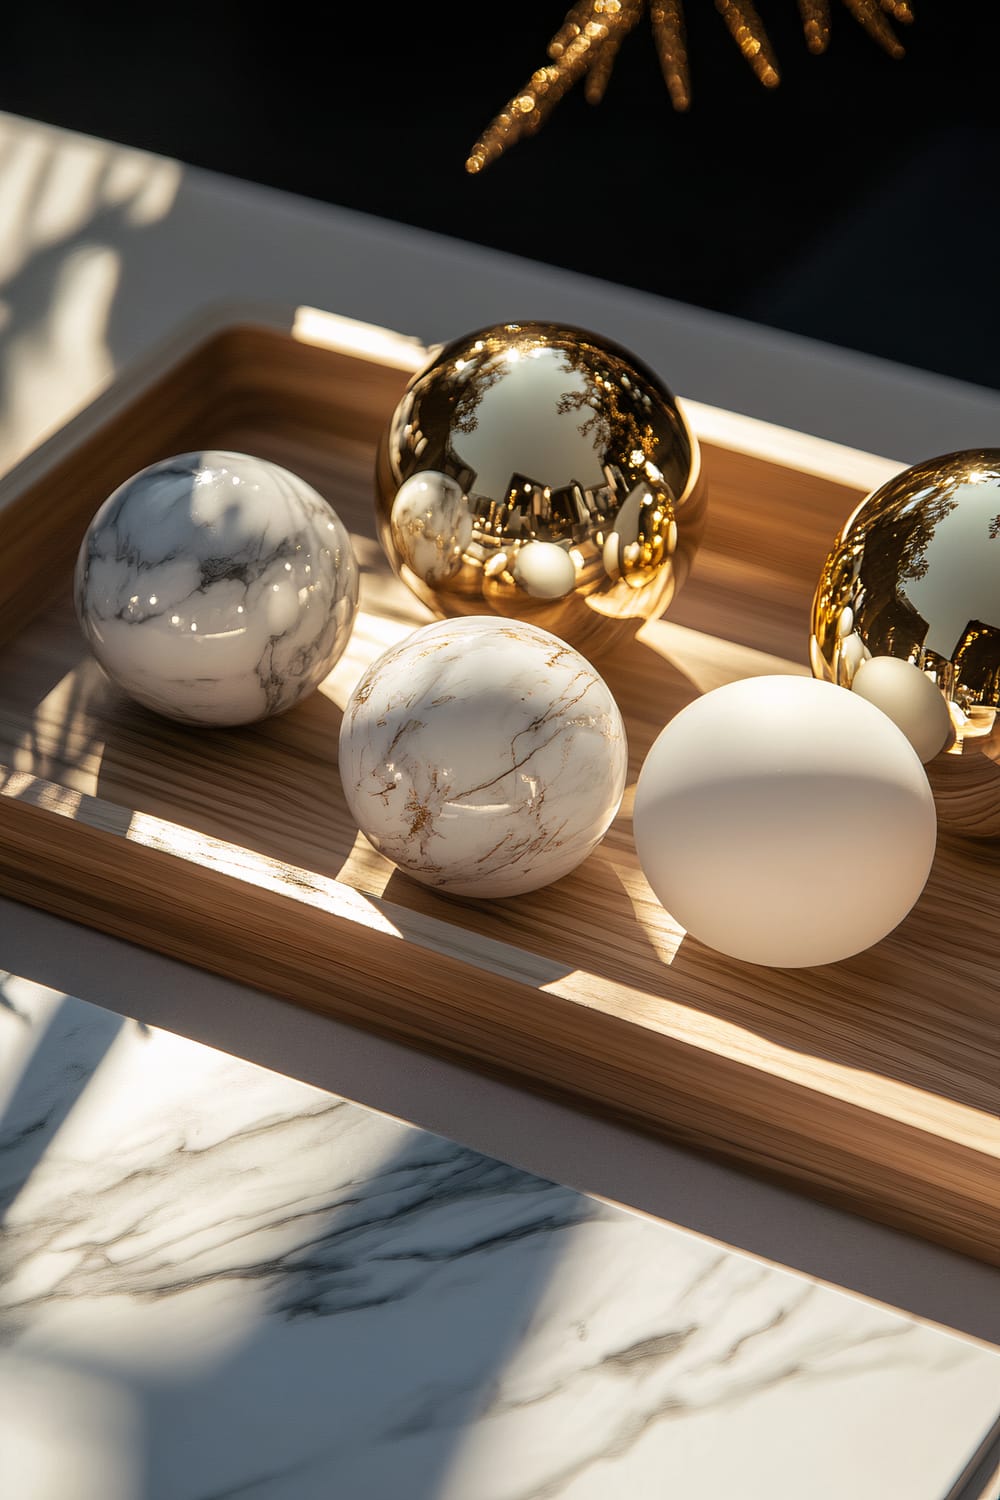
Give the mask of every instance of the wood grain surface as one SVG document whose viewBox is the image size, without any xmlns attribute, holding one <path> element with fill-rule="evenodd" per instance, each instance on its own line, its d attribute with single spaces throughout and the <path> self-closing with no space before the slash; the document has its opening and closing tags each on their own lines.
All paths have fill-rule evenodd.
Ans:
<svg viewBox="0 0 1000 1500">
<path fill-rule="evenodd" d="M 0 892 L 380 1033 L 762 1172 L 841 1205 L 1000 1265 L 1000 956 L 1000 847 L 943 835 L 926 892 L 904 924 L 873 950 L 840 964 L 814 970 L 770 971 L 720 957 L 684 934 L 653 897 L 637 865 L 631 838 L 631 792 L 651 739 L 678 708 L 716 684 L 763 671 L 806 673 L 809 604 L 826 549 L 858 499 L 894 466 L 742 419 L 687 408 L 704 441 L 711 521 L 691 579 L 669 614 L 599 664 L 627 717 L 631 756 L 629 788 L 619 817 L 600 848 L 574 874 L 538 893 L 499 901 L 462 901 L 424 889 L 378 857 L 351 821 L 338 786 L 337 741 L 342 706 L 365 665 L 382 649 L 430 617 L 391 574 L 373 534 L 373 446 L 421 352 L 385 334 L 382 345 L 319 315 L 299 330 L 235 324 L 116 388 L 0 486 Z M 89 658 L 72 613 L 69 573 L 91 514 L 115 485 L 155 458 L 206 447 L 248 451 L 287 465 L 322 490 L 351 528 L 363 573 L 362 610 L 347 654 L 318 692 L 287 715 L 243 730 L 192 730 L 159 719 L 123 699 Z M 815 901 L 829 881 L 850 878 L 815 849 Z"/>
</svg>

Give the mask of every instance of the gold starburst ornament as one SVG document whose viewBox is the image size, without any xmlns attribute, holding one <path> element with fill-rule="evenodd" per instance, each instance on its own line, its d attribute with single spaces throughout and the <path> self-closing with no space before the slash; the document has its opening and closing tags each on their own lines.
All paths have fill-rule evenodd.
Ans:
<svg viewBox="0 0 1000 1500">
<path fill-rule="evenodd" d="M 548 62 L 534 71 L 522 89 L 512 97 L 475 142 L 465 164 L 467 172 L 479 173 L 522 138 L 535 133 L 573 86 L 582 80 L 586 99 L 594 105 L 604 97 L 621 44 L 646 10 L 664 79 L 674 110 L 685 112 L 692 103 L 692 87 L 682 0 L 577 0 L 548 45 Z M 715 7 L 735 43 L 762 86 L 773 88 L 781 81 L 778 61 L 765 28 L 751 0 L 714 0 Z M 914 17 L 908 0 L 842 0 L 843 5 L 869 36 L 894 58 L 903 56 L 903 48 L 889 20 L 910 23 Z M 797 0 L 806 44 L 813 55 L 826 51 L 831 35 L 830 0 Z"/>
<path fill-rule="evenodd" d="M 579 328 L 525 321 L 471 331 L 437 350 L 409 383 L 380 440 L 376 470 L 377 518 L 381 543 L 396 572 L 437 616 L 499 615 L 536 624 L 594 657 L 614 641 L 665 610 L 686 579 L 704 528 L 706 501 L 698 444 L 676 399 L 656 374 L 619 345 Z"/>
</svg>

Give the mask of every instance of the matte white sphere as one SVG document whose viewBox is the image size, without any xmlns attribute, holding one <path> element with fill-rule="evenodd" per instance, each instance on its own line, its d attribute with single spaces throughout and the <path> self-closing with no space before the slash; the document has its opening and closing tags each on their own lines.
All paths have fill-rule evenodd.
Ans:
<svg viewBox="0 0 1000 1500">
<path fill-rule="evenodd" d="M 349 536 L 333 508 L 304 480 L 275 464 L 240 453 L 209 451 L 180 455 L 151 465 L 125 482 L 100 507 L 83 538 L 76 566 L 75 601 L 81 629 L 100 665 L 121 689 L 148 708 L 182 722 L 219 726 L 244 724 L 286 711 L 320 683 L 346 648 L 357 613 L 359 575 Z"/>
<path fill-rule="evenodd" d="M 937 843 L 935 809 L 925 772 L 908 739 L 884 713 L 854 693 L 824 681 L 797 676 L 767 676 L 742 680 L 713 690 L 680 711 L 654 741 L 640 772 L 634 804 L 634 838 L 641 866 L 656 897 L 691 935 L 722 954 L 762 965 L 798 967 L 833 963 L 869 948 L 894 929 L 921 895 Z"/>
<path fill-rule="evenodd" d="M 571 872 L 604 836 L 621 803 L 627 771 L 626 728 L 610 689 L 586 659 L 560 639 L 531 624 L 475 615 L 427 625 L 384 653 L 361 678 L 344 709 L 339 748 L 341 781 L 353 817 L 374 847 L 416 879 L 456 894 L 487 897 L 508 896 L 537 889 Z"/>
<path fill-rule="evenodd" d="M 907 737 L 923 763 L 930 761 L 953 739 L 954 732 L 945 696 L 933 680 L 913 662 L 891 656 L 875 656 L 862 661 L 855 673 L 851 686 L 853 691 L 885 712 Z"/>
</svg>

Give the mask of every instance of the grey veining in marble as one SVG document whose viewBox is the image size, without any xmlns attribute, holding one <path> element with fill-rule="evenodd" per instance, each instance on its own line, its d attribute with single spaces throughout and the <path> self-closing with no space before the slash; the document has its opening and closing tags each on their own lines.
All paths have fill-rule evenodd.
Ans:
<svg viewBox="0 0 1000 1500">
<path fill-rule="evenodd" d="M 345 651 L 358 608 L 359 577 L 350 537 L 332 506 L 300 477 L 281 466 L 246 454 L 209 451 L 179 455 L 151 465 L 124 482 L 101 506 L 82 539 L 75 575 L 75 602 L 84 636 L 106 672 L 126 693 L 154 711 L 185 722 L 210 725 L 241 725 L 287 710 L 317 686 Z"/>
<path fill-rule="evenodd" d="M 718 1500 L 943 1500 L 1000 1413 L 1000 1354 L 674 1229 L 609 1206 L 265 1070 L 16 980 L 5 982 L 0 1015 L 0 1492 L 22 1500 L 398 1500 L 515 1500 L 679 1497 Z"/>
</svg>

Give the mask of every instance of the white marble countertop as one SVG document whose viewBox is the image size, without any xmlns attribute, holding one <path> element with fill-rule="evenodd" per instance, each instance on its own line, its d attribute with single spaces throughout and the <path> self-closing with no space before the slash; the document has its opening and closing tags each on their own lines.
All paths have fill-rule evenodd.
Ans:
<svg viewBox="0 0 1000 1500">
<path fill-rule="evenodd" d="M 3 472 L 181 322 L 233 300 L 285 308 L 302 302 L 434 341 L 499 318 L 559 316 L 615 337 L 662 370 L 681 394 L 904 460 L 992 439 L 1000 423 L 1000 395 L 395 225 L 189 170 L 175 163 L 0 115 L 0 468 Z M 0 964 L 16 985 L 36 981 L 108 1008 L 80 1016 L 117 1013 L 201 1042 L 430 1130 L 523 1169 L 630 1207 L 936 1324 L 1000 1345 L 1000 1272 L 728 1169 L 331 1023 L 10 902 L 0 902 Z M 942 1472 L 956 1473 L 969 1448 L 973 1406 L 962 1399 L 942 1455 Z M 125 1340 L 166 1337 L 165 1327 L 139 1321 Z M 246 1493 L 231 1476 L 192 1494 Z M 868 1303 L 844 1303 L 872 1318 L 888 1315 Z M 87 1290 L 80 1301 L 81 1328 L 91 1327 Z M 689 1243 L 661 1225 L 659 1244 Z M 46 1248 L 32 1271 L 45 1285 Z M 57 1319 L 74 1316 L 60 1301 Z"/>
<path fill-rule="evenodd" d="M 0 1462 L 4 1494 L 30 1500 L 222 1500 L 320 1500 L 333 1494 L 359 1500 L 510 1500 L 691 1495 L 703 1500 L 967 1500 L 982 1493 L 977 1467 L 1000 1414 L 1000 1353 L 753 1260 L 692 1234 L 610 1206 L 288 1078 L 23 981 L 8 980 L 0 995 L 0 1201 L 4 1274 L 0 1290 Z"/>
</svg>

